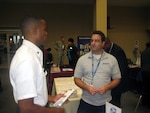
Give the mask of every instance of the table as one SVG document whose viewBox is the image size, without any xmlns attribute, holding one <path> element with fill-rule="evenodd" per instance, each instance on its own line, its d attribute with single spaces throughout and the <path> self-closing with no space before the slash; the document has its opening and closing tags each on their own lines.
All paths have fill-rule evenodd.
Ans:
<svg viewBox="0 0 150 113">
<path fill-rule="evenodd" d="M 81 98 L 82 93 L 82 89 L 80 88 L 76 85 L 75 85 L 74 81 L 74 77 L 62 77 L 58 78 L 54 78 L 54 81 L 52 91 L 52 95 L 56 95 L 56 94 L 66 91 L 66 90 L 74 88 L 76 92 L 76 93 L 71 96 L 68 100 L 70 101 L 65 103 L 64 103 L 62 107 L 65 109 L 65 113 L 77 113 L 78 106 Z"/>
<path fill-rule="evenodd" d="M 54 83 L 54 78 L 63 77 L 72 77 L 74 73 L 74 69 L 65 67 L 64 69 L 62 66 L 62 68 L 54 66 L 52 66 L 50 70 L 50 74 L 48 78 L 49 79 L 48 82 L 48 92 L 50 95 L 52 91 L 53 81 Z"/>
</svg>

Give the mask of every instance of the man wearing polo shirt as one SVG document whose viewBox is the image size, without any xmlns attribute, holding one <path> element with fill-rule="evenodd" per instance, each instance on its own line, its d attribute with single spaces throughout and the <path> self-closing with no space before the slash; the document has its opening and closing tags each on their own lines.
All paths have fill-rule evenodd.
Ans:
<svg viewBox="0 0 150 113">
<path fill-rule="evenodd" d="M 110 102 L 112 98 L 111 95 L 111 89 L 115 87 L 119 84 L 121 76 L 120 70 L 118 64 L 118 63 L 115 57 L 105 52 L 103 49 L 105 42 L 105 35 L 100 31 L 94 31 L 91 36 L 91 51 L 88 53 L 80 57 L 76 65 L 75 71 L 74 74 L 74 78 L 76 85 L 78 85 L 83 91 L 82 97 L 79 105 L 78 112 L 76 113 L 105 113 L 105 104 L 106 102 Z"/>
</svg>

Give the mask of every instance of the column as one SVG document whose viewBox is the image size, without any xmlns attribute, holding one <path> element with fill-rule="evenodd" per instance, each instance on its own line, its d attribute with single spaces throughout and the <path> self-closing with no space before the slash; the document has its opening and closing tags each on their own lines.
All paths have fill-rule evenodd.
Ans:
<svg viewBox="0 0 150 113">
<path fill-rule="evenodd" d="M 102 31 L 105 35 L 106 37 L 107 35 L 107 0 L 96 0 L 95 3 L 96 1 L 95 6 L 95 29 L 98 30 Z"/>
</svg>

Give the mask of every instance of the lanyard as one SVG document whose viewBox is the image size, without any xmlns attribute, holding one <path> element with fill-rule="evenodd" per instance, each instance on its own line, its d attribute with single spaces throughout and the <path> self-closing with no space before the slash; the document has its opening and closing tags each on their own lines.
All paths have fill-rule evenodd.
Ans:
<svg viewBox="0 0 150 113">
<path fill-rule="evenodd" d="M 92 53 L 92 81 L 93 83 L 93 79 L 95 75 L 100 64 L 100 63 L 103 53 L 102 53 L 100 58 L 99 59 L 95 69 L 94 71 L 94 58 Z"/>
</svg>

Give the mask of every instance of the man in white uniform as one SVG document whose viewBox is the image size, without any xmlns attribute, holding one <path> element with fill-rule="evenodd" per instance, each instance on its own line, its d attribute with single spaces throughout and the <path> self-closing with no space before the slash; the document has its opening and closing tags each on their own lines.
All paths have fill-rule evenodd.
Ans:
<svg viewBox="0 0 150 113">
<path fill-rule="evenodd" d="M 25 37 L 25 38 L 22 45 L 16 52 L 12 60 L 10 67 L 10 81 L 13 88 L 14 99 L 18 106 L 17 113 L 64 113 L 64 109 L 62 108 L 47 108 L 45 107 L 48 101 L 56 102 L 59 98 L 63 96 L 64 95 L 58 95 L 54 97 L 48 95 L 46 81 L 46 73 L 44 73 L 43 64 L 43 54 L 40 48 L 38 48 L 44 44 L 47 38 L 46 24 L 45 20 L 35 17 L 33 17 L 29 16 L 24 19 L 21 24 L 21 28 L 22 32 Z"/>
</svg>

